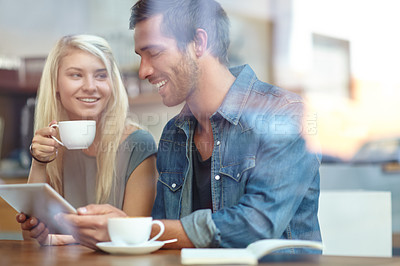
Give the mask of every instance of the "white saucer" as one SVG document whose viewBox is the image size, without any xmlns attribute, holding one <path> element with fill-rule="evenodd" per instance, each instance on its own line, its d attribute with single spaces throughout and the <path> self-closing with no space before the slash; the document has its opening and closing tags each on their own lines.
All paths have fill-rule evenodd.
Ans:
<svg viewBox="0 0 400 266">
<path fill-rule="evenodd" d="M 164 245 L 164 241 L 150 241 L 152 242 L 148 242 L 138 245 L 118 245 L 111 242 L 100 242 L 95 245 L 103 251 L 113 254 L 146 254 L 150 253 L 159 249 Z"/>
</svg>

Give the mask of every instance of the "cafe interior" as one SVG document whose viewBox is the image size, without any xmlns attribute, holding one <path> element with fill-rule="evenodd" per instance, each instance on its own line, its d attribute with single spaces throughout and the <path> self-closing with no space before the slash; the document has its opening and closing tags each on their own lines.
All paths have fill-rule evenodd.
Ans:
<svg viewBox="0 0 400 266">
<path fill-rule="evenodd" d="M 310 148 L 321 152 L 321 190 L 319 216 L 324 244 L 323 256 L 384 257 L 400 257 L 400 123 L 396 122 L 400 115 L 400 77 L 399 73 L 400 51 L 400 35 L 396 34 L 400 19 L 398 13 L 400 2 L 396 0 L 217 0 L 227 12 L 231 23 L 230 66 L 249 64 L 255 71 L 259 79 L 299 94 L 307 101 L 309 108 L 303 127 L 303 135 L 310 138 Z M 26 183 L 31 160 L 28 148 L 33 137 L 33 118 L 36 92 L 47 53 L 59 38 L 65 35 L 85 33 L 102 36 L 110 43 L 121 71 L 129 98 L 131 117 L 150 131 L 157 142 L 167 121 L 178 114 L 183 105 L 168 107 L 164 106 L 156 88 L 149 83 L 138 78 L 140 58 L 134 51 L 133 31 L 128 29 L 130 10 L 135 0 L 35 0 L 0 0 L 0 184 Z M 22 240 L 21 231 L 15 220 L 16 211 L 0 198 L 0 240 Z"/>
</svg>

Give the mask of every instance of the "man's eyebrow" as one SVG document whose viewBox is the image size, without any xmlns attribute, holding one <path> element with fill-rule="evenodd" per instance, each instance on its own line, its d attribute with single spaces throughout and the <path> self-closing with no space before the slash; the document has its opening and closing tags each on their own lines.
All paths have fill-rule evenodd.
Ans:
<svg viewBox="0 0 400 266">
<path fill-rule="evenodd" d="M 146 46 L 145 46 L 139 49 L 139 51 L 144 52 L 147 50 L 155 48 L 158 49 L 162 49 L 164 48 L 160 45 L 148 45 Z M 135 53 L 138 54 L 139 54 L 138 50 L 135 50 Z"/>
</svg>

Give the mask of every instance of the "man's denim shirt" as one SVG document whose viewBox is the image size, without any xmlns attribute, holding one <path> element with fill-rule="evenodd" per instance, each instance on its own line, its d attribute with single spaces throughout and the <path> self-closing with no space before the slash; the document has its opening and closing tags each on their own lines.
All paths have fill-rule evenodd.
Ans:
<svg viewBox="0 0 400 266">
<path fill-rule="evenodd" d="M 196 121 L 187 106 L 174 118 L 168 122 L 163 131 L 158 148 L 157 163 L 159 174 L 157 193 L 152 215 L 156 219 L 180 219 L 189 238 L 196 247 L 229 247 L 242 248 L 257 240 L 274 238 L 292 239 L 321 240 L 318 218 L 319 180 L 320 155 L 308 151 L 303 136 L 304 105 L 300 96 L 260 81 L 249 66 L 245 65 L 230 70 L 237 77 L 220 107 L 210 118 L 213 130 L 214 142 L 211 164 L 211 186 L 213 209 L 192 212 L 191 202 L 192 198 L 192 162 L 190 149 Z M 288 252 L 313 252 L 313 251 L 297 249 Z"/>
</svg>

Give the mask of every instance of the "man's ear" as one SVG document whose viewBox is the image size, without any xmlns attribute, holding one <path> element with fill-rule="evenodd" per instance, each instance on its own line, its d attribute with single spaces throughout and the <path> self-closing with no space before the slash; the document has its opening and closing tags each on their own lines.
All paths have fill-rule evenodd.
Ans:
<svg viewBox="0 0 400 266">
<path fill-rule="evenodd" d="M 197 29 L 196 31 L 196 35 L 194 41 L 194 45 L 195 53 L 197 57 L 201 57 L 205 52 L 207 48 L 208 37 L 206 31 L 202 29 Z"/>
</svg>

